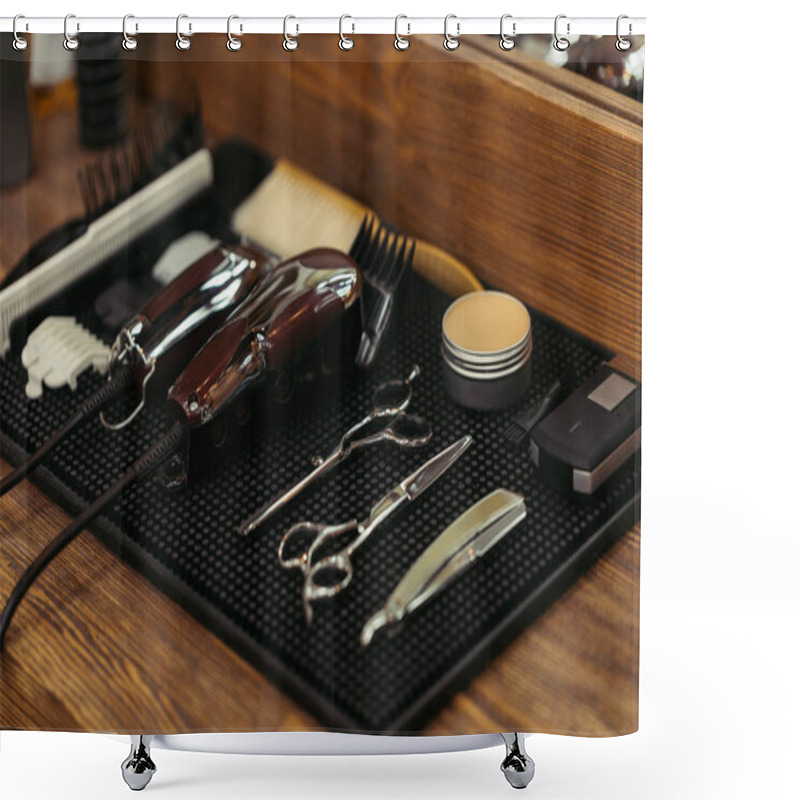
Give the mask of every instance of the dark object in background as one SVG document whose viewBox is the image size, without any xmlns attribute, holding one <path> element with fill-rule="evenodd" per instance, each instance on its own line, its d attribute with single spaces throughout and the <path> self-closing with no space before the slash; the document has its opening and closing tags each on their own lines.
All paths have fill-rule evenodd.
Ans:
<svg viewBox="0 0 800 800">
<path fill-rule="evenodd" d="M 573 370 L 571 364 L 562 374 L 533 405 L 515 416 L 503 431 L 503 438 L 506 444 L 510 449 L 519 451 L 528 449 L 530 432 L 553 408 L 563 397 L 574 379 Z"/>
<path fill-rule="evenodd" d="M 123 140 L 127 131 L 125 100 L 124 64 L 121 58 L 122 51 L 119 41 L 119 35 L 114 33 L 85 33 L 79 35 L 80 46 L 76 52 L 77 60 L 77 78 L 81 145 L 97 149 Z"/>
<path fill-rule="evenodd" d="M 630 36 L 631 46 L 627 51 L 619 51 L 616 47 L 616 38 L 611 36 L 581 36 L 572 43 L 566 52 L 568 59 L 564 67 L 587 77 L 612 89 L 641 102 L 643 98 L 644 62 L 644 36 Z"/>
<path fill-rule="evenodd" d="M 99 294 L 94 304 L 94 310 L 106 329 L 119 330 L 129 320 L 134 316 L 137 310 L 145 305 L 149 298 L 146 292 L 131 282 L 123 278 L 116 282 Z"/>
<path fill-rule="evenodd" d="M 604 363 L 597 372 L 536 426 L 531 433 L 530 455 L 543 481 L 559 491 L 589 496 L 639 449 L 641 417 L 641 385 Z"/>
<path fill-rule="evenodd" d="M 180 163 L 203 146 L 204 136 L 201 113 L 196 94 L 190 93 L 187 100 L 181 99 L 179 106 L 165 105 L 157 108 L 142 127 L 131 135 L 125 143 L 98 157 L 97 161 L 86 165 L 77 172 L 77 187 L 83 203 L 84 216 L 70 220 L 52 231 L 36 242 L 0 282 L 0 289 L 7 287 L 84 234 L 91 223 Z"/>
<path fill-rule="evenodd" d="M 0 132 L 0 186 L 9 186 L 25 180 L 31 172 L 31 154 L 30 131 L 27 86 L 27 65 L 25 53 L 16 51 L 12 46 L 13 34 L 1 33 L 0 38 Z"/>
</svg>

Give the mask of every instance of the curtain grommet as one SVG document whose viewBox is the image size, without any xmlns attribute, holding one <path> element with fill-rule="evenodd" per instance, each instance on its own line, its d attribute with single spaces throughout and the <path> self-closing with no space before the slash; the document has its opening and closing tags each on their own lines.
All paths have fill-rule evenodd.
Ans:
<svg viewBox="0 0 800 800">
<path fill-rule="evenodd" d="M 27 18 L 21 14 L 14 15 L 12 27 L 13 39 L 12 44 L 15 50 L 20 52 L 24 51 L 28 48 L 29 44 L 28 40 L 21 36 L 18 30 L 18 20 Z M 26 31 L 27 29 L 27 22 L 26 24 Z"/>
<path fill-rule="evenodd" d="M 449 14 L 445 17 L 444 24 L 444 36 L 443 45 L 445 49 L 452 52 L 458 48 L 460 43 L 458 37 L 460 33 L 460 23 L 457 18 L 457 14 Z M 455 36 L 449 33 L 448 27 L 450 19 L 456 19 L 456 32 Z"/>
<path fill-rule="evenodd" d="M 352 38 L 344 35 L 343 30 L 343 25 L 345 20 L 348 19 L 353 20 L 352 16 L 348 14 L 345 14 L 340 17 L 339 24 L 339 41 L 338 45 L 341 50 L 346 51 L 352 50 L 355 44 Z M 355 28 L 354 23 L 352 26 L 354 32 Z"/>
<path fill-rule="evenodd" d="M 631 48 L 632 42 L 628 39 L 623 37 L 621 33 L 621 24 L 622 20 L 627 20 L 630 18 L 626 15 L 621 15 L 617 17 L 616 26 L 616 36 L 617 40 L 615 44 L 617 51 L 624 52 Z M 628 35 L 630 35 L 632 30 L 630 22 L 628 25 Z"/>
<path fill-rule="evenodd" d="M 288 15 L 284 18 L 283 31 L 284 40 L 283 43 L 283 48 L 288 52 L 293 52 L 298 48 L 299 44 L 297 38 L 289 35 L 288 30 L 288 24 L 289 20 L 293 20 L 297 18 L 292 15 Z M 299 26 L 298 31 L 299 33 Z"/>
<path fill-rule="evenodd" d="M 227 38 L 226 47 L 231 52 L 237 52 L 242 49 L 243 44 L 242 40 L 232 34 L 231 27 L 232 21 L 240 18 L 236 15 L 232 15 L 228 17 L 227 28 Z M 240 34 L 242 29 L 240 24 Z"/>
<path fill-rule="evenodd" d="M 78 49 L 80 42 L 76 37 L 70 34 L 68 28 L 70 19 L 76 18 L 76 14 L 67 14 L 64 19 L 64 36 L 63 47 L 68 51 L 73 52 Z M 76 31 L 79 30 L 79 24 L 76 24 Z"/>
<path fill-rule="evenodd" d="M 396 16 L 395 21 L 395 38 L 394 47 L 399 51 L 406 51 L 411 45 L 410 39 L 400 35 L 399 30 L 399 21 L 402 19 L 408 19 L 407 15 L 401 14 Z M 410 24 L 407 24 L 408 29 L 407 36 L 410 35 Z"/>
<path fill-rule="evenodd" d="M 555 17 L 554 26 L 554 37 L 553 46 L 557 51 L 562 52 L 566 51 L 569 48 L 570 44 L 569 40 L 564 36 L 559 35 L 558 28 L 560 20 L 568 17 L 564 14 L 560 14 Z M 568 35 L 570 32 L 570 23 L 568 21 L 565 29 Z"/>
<path fill-rule="evenodd" d="M 182 34 L 180 28 L 181 20 L 188 18 L 188 14 L 179 14 L 176 19 L 176 41 L 175 45 L 178 50 L 185 51 L 191 47 L 191 40 L 186 36 Z M 189 23 L 189 33 L 191 33 L 191 23 Z"/>
<path fill-rule="evenodd" d="M 512 31 L 511 35 L 505 33 L 504 27 L 506 19 L 513 19 L 513 15 L 509 14 L 503 14 L 500 20 L 500 33 L 499 46 L 502 51 L 510 51 L 515 47 L 516 23 L 512 21 Z"/>
<path fill-rule="evenodd" d="M 129 19 L 135 19 L 134 15 L 130 14 L 126 14 L 123 18 L 122 25 L 122 39 L 121 46 L 127 51 L 134 51 L 138 46 L 138 41 L 134 36 L 130 36 L 127 31 L 127 24 Z M 134 29 L 138 31 L 138 24 L 136 24 Z"/>
</svg>

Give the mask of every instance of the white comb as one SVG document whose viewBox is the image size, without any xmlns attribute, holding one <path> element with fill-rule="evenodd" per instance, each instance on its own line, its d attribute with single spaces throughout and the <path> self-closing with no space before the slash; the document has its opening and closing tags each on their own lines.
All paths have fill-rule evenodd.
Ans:
<svg viewBox="0 0 800 800">
<path fill-rule="evenodd" d="M 74 391 L 77 387 L 77 378 L 85 370 L 92 366 L 99 374 L 105 374 L 108 368 L 110 350 L 103 342 L 77 323 L 74 317 L 53 317 L 46 318 L 31 334 L 21 354 L 21 359 L 28 372 L 28 382 L 25 388 L 26 395 L 32 399 L 41 398 L 44 384 L 51 388 L 58 388 L 67 384 Z"/>
<path fill-rule="evenodd" d="M 86 233 L 0 292 L 0 356 L 4 356 L 10 346 L 10 330 L 13 323 L 50 299 L 159 222 L 172 211 L 178 208 L 213 182 L 213 169 L 211 153 L 206 149 L 201 149 L 127 198 L 88 226 Z"/>
</svg>

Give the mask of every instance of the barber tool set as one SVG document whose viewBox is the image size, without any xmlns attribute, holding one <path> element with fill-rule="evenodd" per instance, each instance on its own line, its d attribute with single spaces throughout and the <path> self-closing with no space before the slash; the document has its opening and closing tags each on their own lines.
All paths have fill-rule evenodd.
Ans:
<svg viewBox="0 0 800 800">
<path fill-rule="evenodd" d="M 76 516 L 21 573 L 0 616 L 0 659 L 15 658 L 15 611 L 43 569 L 69 569 L 57 556 L 85 527 L 331 727 L 380 731 L 415 730 L 521 631 L 638 518 L 639 383 L 605 363 L 613 355 L 543 316 L 509 294 L 485 290 L 467 268 L 429 243 L 415 239 L 287 161 L 274 162 L 241 143 L 223 142 L 212 152 L 204 147 L 198 108 L 169 110 L 77 176 L 86 212 L 35 245 L 3 282 L 0 297 L 0 445 L 14 468 L 0 482 L 0 495 L 8 494 L 26 475 Z M 138 647 L 150 646 L 145 629 Z"/>
</svg>

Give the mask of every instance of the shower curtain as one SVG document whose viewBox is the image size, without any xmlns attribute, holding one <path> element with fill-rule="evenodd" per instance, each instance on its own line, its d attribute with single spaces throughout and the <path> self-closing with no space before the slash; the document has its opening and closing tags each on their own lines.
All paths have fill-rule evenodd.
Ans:
<svg viewBox="0 0 800 800">
<path fill-rule="evenodd" d="M 22 51 L 3 33 L 2 69 L 0 446 L 5 477 L 73 419 L 82 419 L 0 499 L 0 604 L 8 610 L 20 581 L 75 518 L 68 541 L 40 570 L 5 620 L 0 676 L 0 729 L 165 733 L 300 730 L 434 735 L 518 731 L 612 737 L 638 727 L 639 425 L 641 381 L 641 234 L 643 37 L 621 51 L 614 36 L 575 36 L 563 51 L 547 36 L 517 36 L 507 50 L 492 36 L 464 36 L 453 49 L 439 36 L 388 37 L 351 34 L 344 36 L 263 36 L 177 35 L 141 35 L 135 48 L 120 48 L 120 35 L 78 34 L 74 51 L 53 35 L 36 35 Z M 475 306 L 460 331 L 446 321 Z"/>
</svg>

